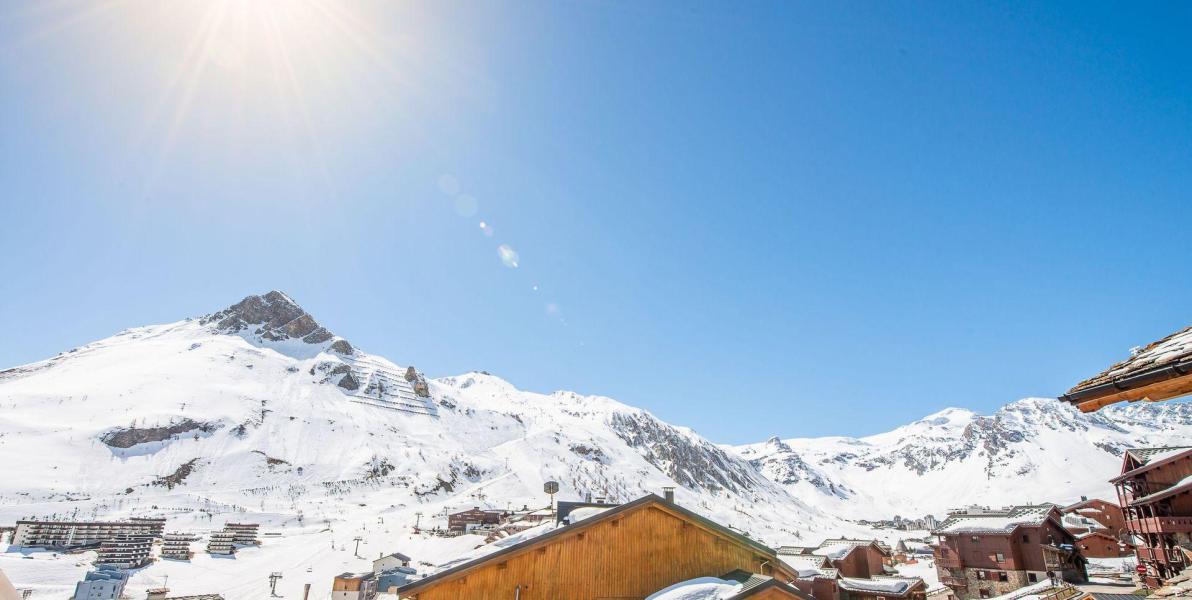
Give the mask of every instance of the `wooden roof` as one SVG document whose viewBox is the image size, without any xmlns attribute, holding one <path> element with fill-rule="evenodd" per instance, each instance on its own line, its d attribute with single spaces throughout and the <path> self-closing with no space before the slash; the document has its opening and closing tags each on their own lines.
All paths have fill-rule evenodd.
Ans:
<svg viewBox="0 0 1192 600">
<path fill-rule="evenodd" d="M 1098 374 L 1077 384 L 1059 399 L 1073 404 L 1085 412 L 1090 412 L 1111 404 L 1124 401 L 1157 401 L 1192 394 L 1192 327 L 1188 327 L 1135 351 L 1129 358 L 1115 364 Z"/>
<path fill-rule="evenodd" d="M 738 544 L 745 546 L 773 559 L 775 568 L 780 566 L 776 551 L 761 543 L 654 494 L 650 494 L 625 504 L 609 505 L 609 509 L 573 524 L 558 527 L 548 532 L 467 562 L 460 564 L 397 588 L 399 596 L 415 592 L 428 586 L 463 574 L 485 566 L 554 542 L 565 536 L 582 531 L 640 509 L 653 506 L 693 523 L 702 528 Z"/>
</svg>

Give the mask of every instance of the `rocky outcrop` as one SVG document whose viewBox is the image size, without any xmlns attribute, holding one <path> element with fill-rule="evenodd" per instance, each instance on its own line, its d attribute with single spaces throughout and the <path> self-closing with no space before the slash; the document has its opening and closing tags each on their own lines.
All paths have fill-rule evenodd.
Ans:
<svg viewBox="0 0 1192 600">
<path fill-rule="evenodd" d="M 199 432 L 208 433 L 218 428 L 218 424 L 212 423 L 197 422 L 185 417 L 184 419 L 166 426 L 144 427 L 138 427 L 132 426 L 107 432 L 101 437 L 101 441 L 110 447 L 125 449 L 130 448 L 137 444 L 162 441 L 170 439 L 177 435 L 190 432 Z"/>
<path fill-rule="evenodd" d="M 331 340 L 334 336 L 284 293 L 277 291 L 272 291 L 262 296 L 250 296 L 224 310 L 203 317 L 199 322 L 204 325 L 211 325 L 221 333 L 234 334 L 247 332 L 267 341 L 280 341 L 296 339 L 313 344 L 320 344 Z M 344 340 L 340 340 L 350 349 L 350 345 Z"/>
<path fill-rule="evenodd" d="M 162 486 L 172 490 L 175 486 L 182 485 L 187 477 L 192 474 L 199 459 L 195 458 L 182 464 L 171 474 L 157 478 L 151 485 Z"/>
<path fill-rule="evenodd" d="M 715 445 L 690 438 L 678 430 L 644 413 L 614 413 L 610 424 L 616 434 L 630 446 L 638 450 L 646 460 L 681 485 L 690 489 L 715 491 L 728 490 L 738 493 L 756 488 L 759 482 L 751 465 L 738 458 L 732 457 Z"/>
</svg>

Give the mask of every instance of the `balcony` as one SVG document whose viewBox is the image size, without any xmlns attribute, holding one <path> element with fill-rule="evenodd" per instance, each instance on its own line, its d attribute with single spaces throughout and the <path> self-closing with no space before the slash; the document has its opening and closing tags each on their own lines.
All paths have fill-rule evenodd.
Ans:
<svg viewBox="0 0 1192 600">
<path fill-rule="evenodd" d="M 1152 561 L 1162 563 L 1175 564 L 1184 565 L 1183 554 L 1177 549 L 1152 548 L 1140 547 L 1136 549 L 1138 557 L 1141 561 Z"/>
<path fill-rule="evenodd" d="M 967 588 L 967 580 L 962 578 L 950 577 L 941 577 L 940 580 L 941 583 L 946 586 L 956 588 Z"/>
<path fill-rule="evenodd" d="M 962 568 L 961 560 L 959 555 L 951 553 L 944 555 L 937 552 L 934 557 L 935 562 L 938 567 L 950 569 L 957 569 Z"/>
<path fill-rule="evenodd" d="M 1127 528 L 1132 531 L 1136 532 L 1159 533 L 1192 533 L 1192 517 L 1153 517 L 1137 519 L 1129 519 L 1127 522 Z"/>
</svg>

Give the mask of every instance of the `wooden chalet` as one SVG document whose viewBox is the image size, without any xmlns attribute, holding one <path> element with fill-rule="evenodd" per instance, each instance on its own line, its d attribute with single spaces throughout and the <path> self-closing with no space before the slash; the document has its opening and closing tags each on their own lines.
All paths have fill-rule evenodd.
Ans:
<svg viewBox="0 0 1192 600">
<path fill-rule="evenodd" d="M 1127 450 L 1123 459 L 1122 474 L 1110 481 L 1117 487 L 1119 500 L 1124 512 L 1126 526 L 1136 544 L 1136 553 L 1144 583 L 1149 587 L 1157 587 L 1164 580 L 1175 576 L 1188 569 L 1189 561 L 1180 548 L 1192 546 L 1192 447 L 1165 447 Z"/>
<path fill-rule="evenodd" d="M 938 537 L 938 545 L 935 549 L 935 564 L 941 581 L 959 599 L 998 597 L 1026 586 L 1048 580 L 1054 576 L 1070 582 L 1087 582 L 1084 559 L 1077 551 L 1075 537 L 1062 527 L 1060 510 L 1054 504 L 1018 506 L 995 510 L 986 509 L 953 513 L 932 533 Z"/>
<path fill-rule="evenodd" d="M 776 551 L 753 539 L 714 522 L 657 495 L 649 495 L 634 501 L 605 508 L 536 536 L 397 588 L 399 598 L 422 600 L 492 600 L 513 598 L 524 600 L 640 600 L 671 585 L 699 577 L 719 577 L 738 570 L 772 579 L 765 589 L 753 593 L 753 598 L 809 597 L 787 586 L 797 575 L 777 557 Z M 768 592 L 781 584 L 785 588 Z"/>
<path fill-rule="evenodd" d="M 1133 544 L 1121 541 L 1102 530 L 1096 530 L 1083 533 L 1076 534 L 1076 544 L 1081 555 L 1086 558 L 1118 558 L 1134 555 L 1134 548 Z"/>
<path fill-rule="evenodd" d="M 1084 412 L 1091 412 L 1111 404 L 1126 401 L 1159 401 L 1192 394 L 1192 327 L 1188 327 L 1136 351 L 1127 359 L 1117 363 L 1095 376 L 1077 384 L 1058 399 L 1072 404 Z"/>
<path fill-rule="evenodd" d="M 842 538 L 838 539 L 827 539 L 810 553 L 826 557 L 832 562 L 832 566 L 838 570 L 841 577 L 866 578 L 884 574 L 885 570 L 884 566 L 888 563 L 891 556 L 890 549 L 876 540 L 870 540 Z"/>
<path fill-rule="evenodd" d="M 811 554 L 812 548 L 806 548 L 790 546 L 785 546 L 778 549 L 779 559 L 796 572 L 797 578 L 794 584 L 796 588 L 811 596 L 816 600 L 840 600 L 841 596 L 838 582 L 840 575 L 827 557 Z"/>
<path fill-rule="evenodd" d="M 1112 536 L 1116 536 L 1125 528 L 1125 521 L 1122 509 L 1120 505 L 1102 499 L 1082 497 L 1079 502 L 1063 507 L 1061 511 L 1065 517 L 1063 522 L 1066 529 L 1075 534 L 1085 533 L 1098 528 L 1104 529 Z M 1068 521 L 1068 515 L 1074 515 L 1090 521 L 1096 526 Z"/>
</svg>

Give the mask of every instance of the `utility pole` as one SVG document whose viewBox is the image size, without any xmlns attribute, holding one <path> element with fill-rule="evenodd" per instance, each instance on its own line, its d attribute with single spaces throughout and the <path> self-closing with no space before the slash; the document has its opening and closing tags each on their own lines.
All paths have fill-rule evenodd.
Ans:
<svg viewBox="0 0 1192 600">
<path fill-rule="evenodd" d="M 271 587 L 271 595 L 274 597 L 278 597 L 276 590 L 277 581 L 282 578 L 282 572 L 272 572 L 269 576 L 270 583 Z"/>
<path fill-rule="evenodd" d="M 420 528 L 420 519 L 423 513 L 419 511 L 415 513 L 416 518 L 415 529 L 414 527 L 415 533 L 418 533 Z"/>
<path fill-rule="evenodd" d="M 359 536 L 355 536 L 354 540 L 356 543 L 354 552 L 355 556 L 359 557 L 359 545 L 363 538 Z"/>
</svg>

